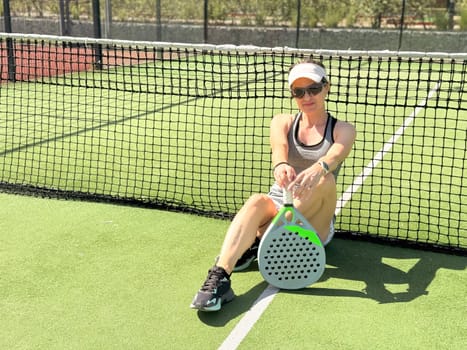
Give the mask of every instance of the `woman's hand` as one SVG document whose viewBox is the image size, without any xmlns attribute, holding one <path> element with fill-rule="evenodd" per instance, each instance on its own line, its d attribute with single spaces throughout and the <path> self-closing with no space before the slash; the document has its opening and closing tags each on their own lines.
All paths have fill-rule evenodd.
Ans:
<svg viewBox="0 0 467 350">
<path fill-rule="evenodd" d="M 296 176 L 295 169 L 287 163 L 283 162 L 274 167 L 274 173 L 273 171 L 274 178 L 277 183 L 281 188 L 285 188 L 287 186 L 294 180 Z"/>
<path fill-rule="evenodd" d="M 310 196 L 314 189 L 321 179 L 326 173 L 320 164 L 316 163 L 311 166 L 303 171 L 292 181 L 288 185 L 288 190 L 293 192 L 295 198 L 305 199 Z"/>
</svg>

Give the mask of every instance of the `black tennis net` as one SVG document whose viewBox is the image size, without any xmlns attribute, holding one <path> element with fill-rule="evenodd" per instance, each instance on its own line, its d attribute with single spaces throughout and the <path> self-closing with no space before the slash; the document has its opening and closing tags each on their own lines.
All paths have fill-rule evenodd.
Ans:
<svg viewBox="0 0 467 350">
<path fill-rule="evenodd" d="M 230 218 L 253 192 L 267 192 L 272 181 L 269 141 L 269 123 L 275 113 L 296 112 L 285 82 L 289 66 L 303 58 L 319 59 L 327 68 L 332 84 L 327 104 L 330 114 L 357 125 L 358 137 L 351 155 L 345 162 L 338 180 L 337 231 L 342 236 L 380 240 L 463 253 L 467 251 L 467 211 L 463 205 L 467 194 L 464 176 L 467 142 L 466 54 L 338 51 L 139 42 L 0 33 L 0 189 L 5 191 L 91 200 L 105 200 Z"/>
</svg>

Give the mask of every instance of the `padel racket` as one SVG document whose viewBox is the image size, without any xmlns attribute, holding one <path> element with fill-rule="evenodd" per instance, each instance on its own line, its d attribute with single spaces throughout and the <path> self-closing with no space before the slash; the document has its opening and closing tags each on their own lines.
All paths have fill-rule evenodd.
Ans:
<svg viewBox="0 0 467 350">
<path fill-rule="evenodd" d="M 324 247 L 316 231 L 306 219 L 293 205 L 293 201 L 292 194 L 284 189 L 284 204 L 267 229 L 260 242 L 258 253 L 258 263 L 259 269 L 264 279 L 273 286 L 283 289 L 299 289 L 304 288 L 319 280 L 324 271 L 326 260 Z"/>
</svg>

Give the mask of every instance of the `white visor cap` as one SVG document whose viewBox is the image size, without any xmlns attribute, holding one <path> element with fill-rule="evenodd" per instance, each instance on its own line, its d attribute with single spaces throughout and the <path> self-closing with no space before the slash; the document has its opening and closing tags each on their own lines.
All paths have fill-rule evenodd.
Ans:
<svg viewBox="0 0 467 350">
<path fill-rule="evenodd" d="M 293 67 L 289 74 L 288 81 L 290 88 L 296 80 L 300 78 L 307 78 L 312 80 L 317 83 L 321 82 L 324 77 L 327 80 L 326 72 L 325 69 L 318 65 L 313 63 L 300 63 Z"/>
</svg>

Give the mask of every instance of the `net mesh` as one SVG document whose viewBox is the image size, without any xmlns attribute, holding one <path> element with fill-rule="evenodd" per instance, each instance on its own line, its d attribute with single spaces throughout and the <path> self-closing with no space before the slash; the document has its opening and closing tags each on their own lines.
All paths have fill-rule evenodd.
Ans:
<svg viewBox="0 0 467 350">
<path fill-rule="evenodd" d="M 296 107 L 285 86 L 289 66 L 302 58 L 314 58 L 322 61 L 327 68 L 332 84 L 327 106 L 331 114 L 356 126 L 358 134 L 353 151 L 344 164 L 338 180 L 337 232 L 355 236 L 460 252 L 467 251 L 466 209 L 462 206 L 467 194 L 463 175 L 467 150 L 466 86 L 467 58 L 465 54 L 436 54 L 307 50 L 137 42 L 11 34 L 0 34 L 0 189 L 7 191 L 96 200 L 110 200 L 230 218 L 253 192 L 267 192 L 272 182 L 269 136 L 270 119 L 277 113 L 295 113 Z"/>
</svg>

